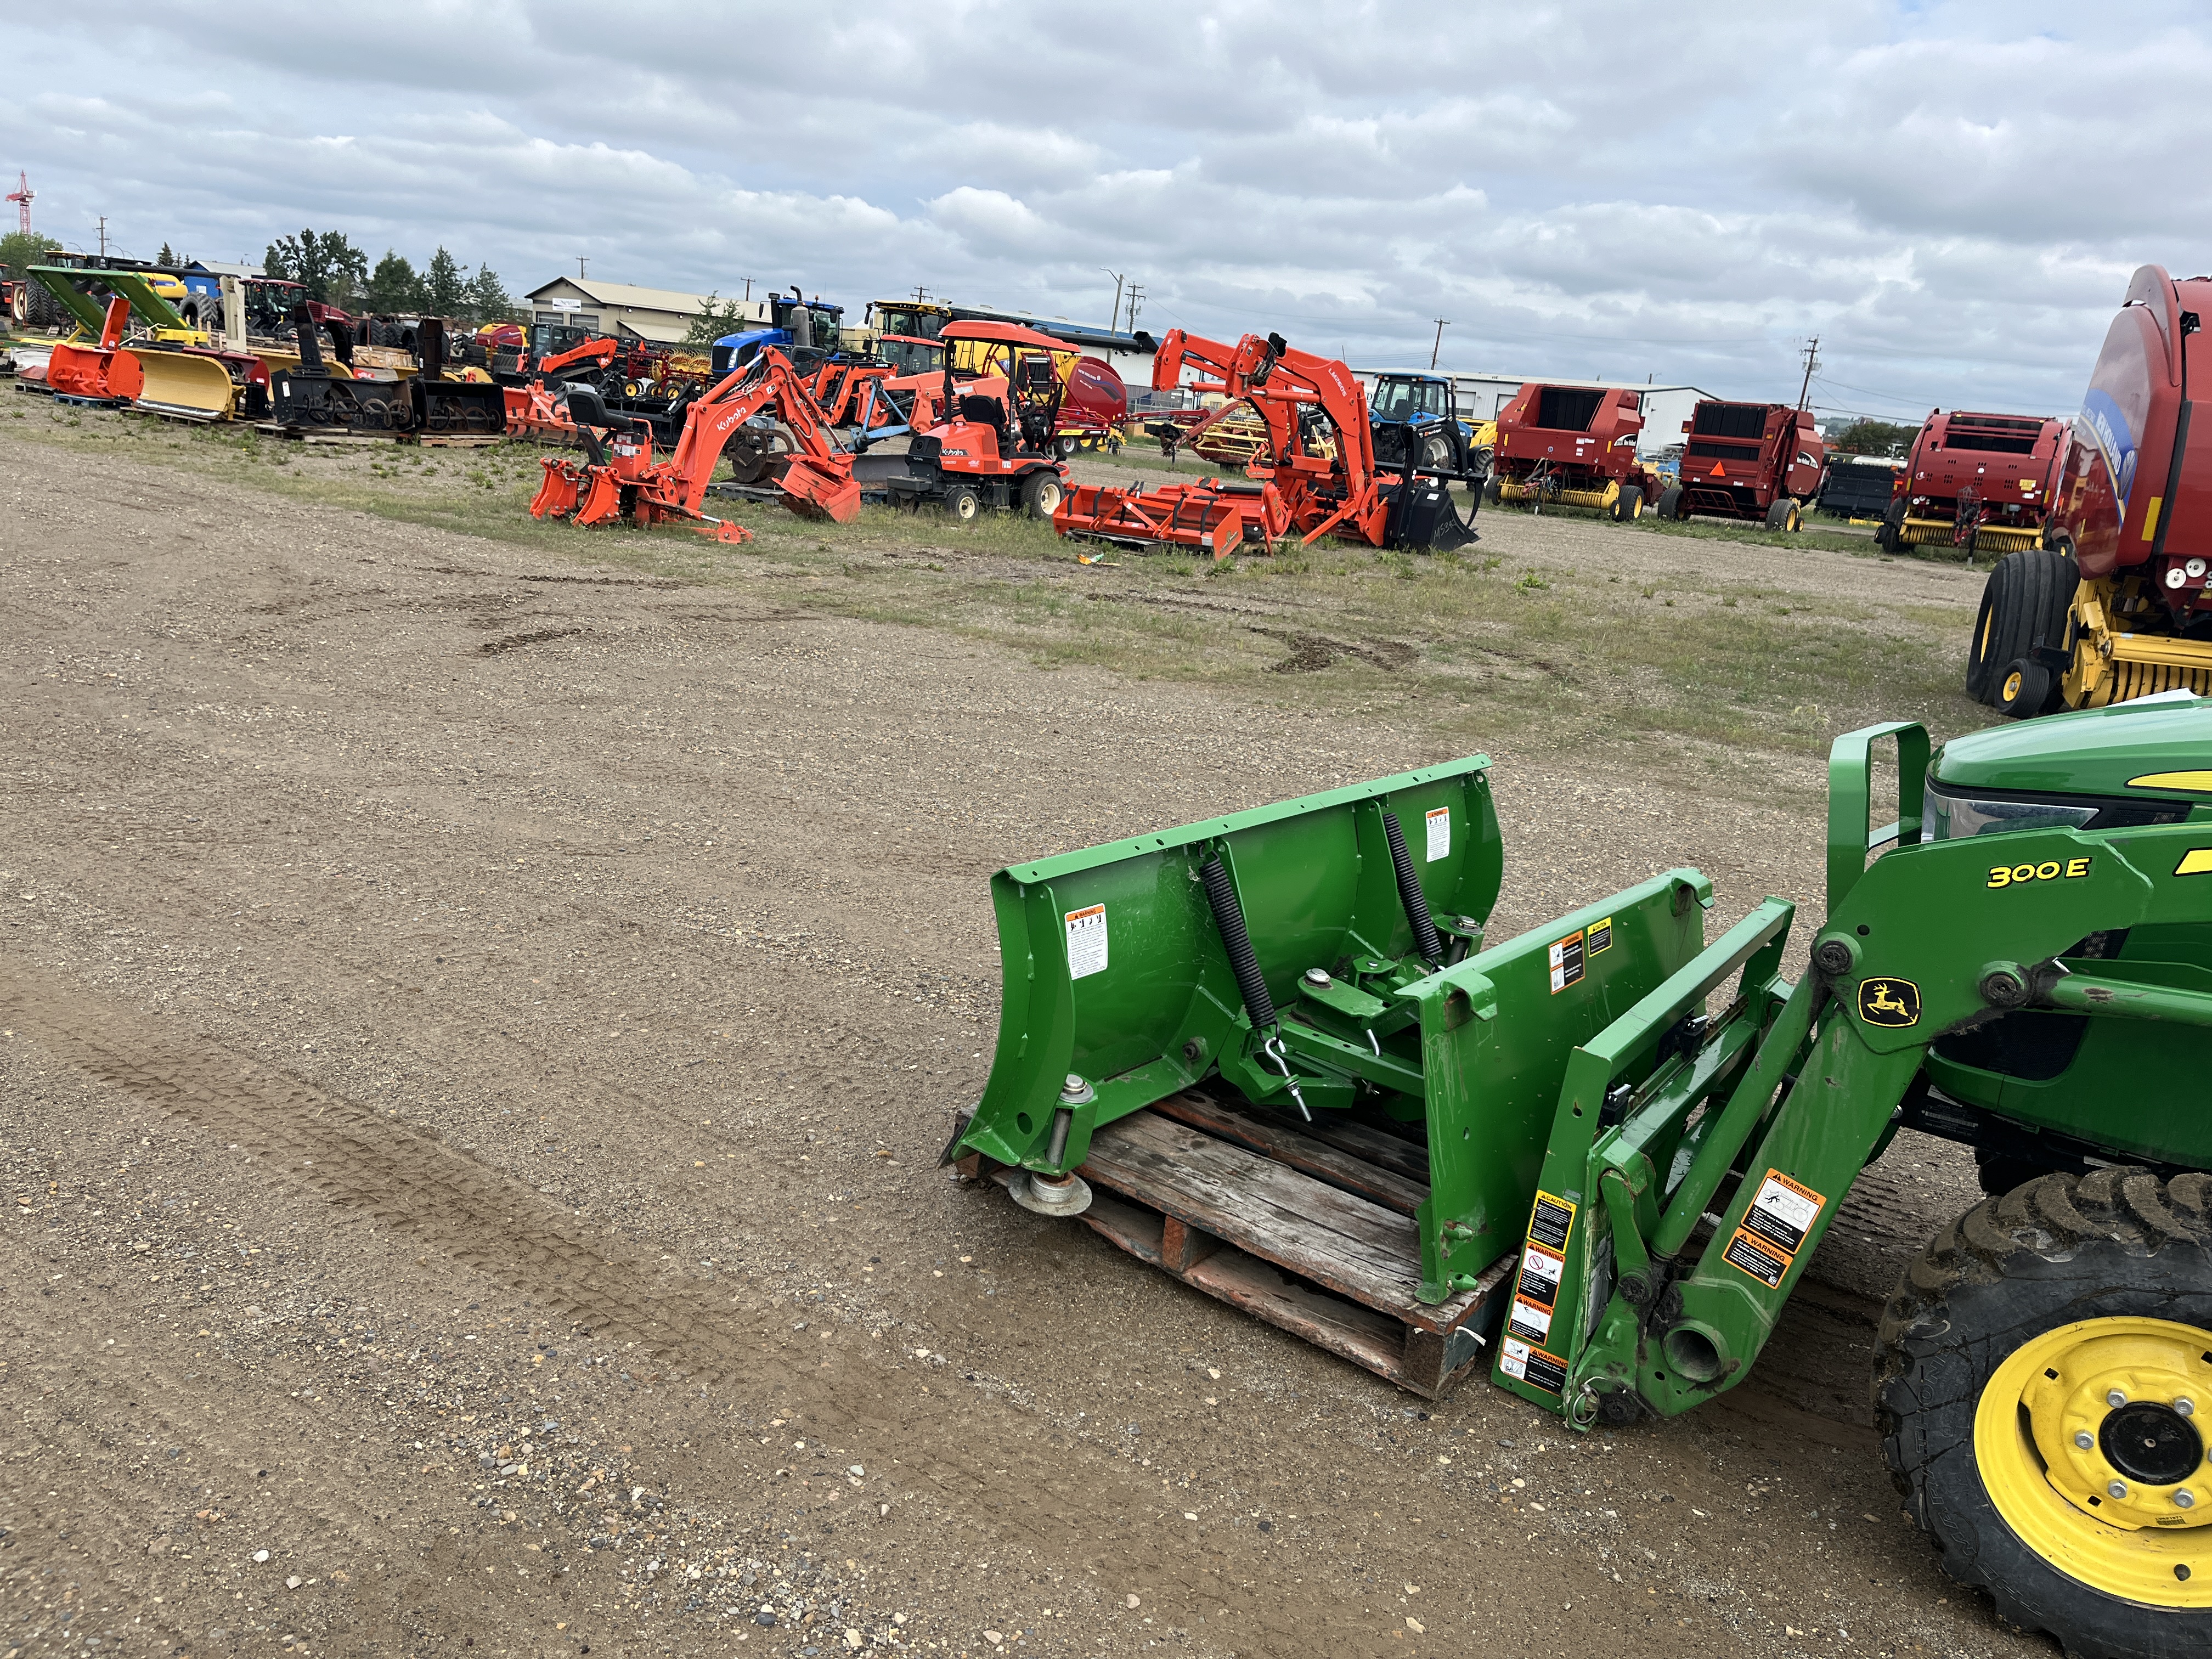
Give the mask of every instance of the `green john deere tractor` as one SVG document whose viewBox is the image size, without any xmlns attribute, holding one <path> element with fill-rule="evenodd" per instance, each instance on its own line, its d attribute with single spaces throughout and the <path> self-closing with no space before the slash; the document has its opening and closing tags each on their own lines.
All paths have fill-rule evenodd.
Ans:
<svg viewBox="0 0 2212 1659">
<path fill-rule="evenodd" d="M 2004 1617 L 2101 1659 L 2212 1651 L 2212 703 L 2183 692 L 1959 738 L 1933 759 L 1922 726 L 1881 725 L 1839 738 L 1832 753 L 1826 909 L 1802 981 L 1781 976 L 1793 904 L 1773 897 L 1707 943 L 1711 884 L 1693 869 L 1673 870 L 1510 940 L 1485 937 L 1503 860 L 1483 757 L 1004 870 L 993 881 L 1006 974 L 1001 1029 L 988 1088 L 946 1157 L 1039 1214 L 1073 1217 L 1185 1281 L 1424 1394 L 1437 1395 L 1474 1370 L 1580 1429 L 1680 1414 L 1744 1380 L 1857 1175 L 1905 1125 L 1973 1146 L 1988 1198 L 1934 1238 L 1885 1307 L 1874 1358 L 1874 1400 L 1894 1480 L 1958 1579 L 1989 1590 Z M 1872 750 L 1893 742 L 1900 789 L 1895 823 L 1870 828 Z"/>
</svg>

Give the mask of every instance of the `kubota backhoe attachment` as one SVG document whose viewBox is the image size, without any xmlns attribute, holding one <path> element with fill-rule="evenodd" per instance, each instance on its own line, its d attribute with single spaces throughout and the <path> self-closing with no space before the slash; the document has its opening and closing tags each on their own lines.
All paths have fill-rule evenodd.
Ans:
<svg viewBox="0 0 2212 1659">
<path fill-rule="evenodd" d="M 787 459 L 779 482 L 787 507 L 802 515 L 847 522 L 857 515 L 860 489 L 852 477 L 850 456 L 838 448 L 806 389 L 781 352 L 769 347 L 689 406 L 682 436 L 668 461 L 655 462 L 649 425 L 641 418 L 611 414 L 595 392 L 580 386 L 569 388 L 567 404 L 587 449 L 583 466 L 556 457 L 544 459 L 544 479 L 530 510 L 536 517 L 568 517 L 585 526 L 622 520 L 643 527 L 663 522 L 680 522 L 729 544 L 750 540 L 750 531 L 702 510 L 714 469 L 733 434 L 774 407 L 799 447 Z"/>
</svg>

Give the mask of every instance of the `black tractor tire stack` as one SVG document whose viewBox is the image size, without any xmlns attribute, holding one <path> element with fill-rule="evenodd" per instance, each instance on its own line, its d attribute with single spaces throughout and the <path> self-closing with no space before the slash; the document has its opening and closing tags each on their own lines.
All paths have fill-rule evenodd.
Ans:
<svg viewBox="0 0 2212 1659">
<path fill-rule="evenodd" d="M 2212 1350 L 2212 1176 L 2191 1172 L 2164 1182 L 2143 1168 L 2102 1168 L 2084 1177 L 2055 1173 L 1984 1201 L 1945 1227 L 1901 1280 L 1885 1308 L 1876 1339 L 1872 1398 L 1887 1459 L 1908 1516 L 1940 1546 L 1948 1574 L 1990 1594 L 2000 1617 L 2025 1631 L 2048 1631 L 2075 1659 L 2159 1659 L 2205 1650 L 2212 1617 L 2201 1608 L 2154 1606 L 2108 1594 L 2058 1568 L 2015 1535 L 1990 1495 L 1976 1457 L 1975 1425 L 1981 1399 L 1998 1366 L 2024 1344 L 2085 1319 L 2142 1317 L 2201 1329 Z"/>
<path fill-rule="evenodd" d="M 1969 696 L 2019 718 L 2050 711 L 2060 699 L 2059 676 L 2032 655 L 2036 647 L 2064 648 L 2069 609 L 2079 582 L 2079 571 L 2069 552 L 2036 547 L 2010 554 L 1998 562 L 1987 579 L 1970 643 L 1966 683 Z"/>
</svg>

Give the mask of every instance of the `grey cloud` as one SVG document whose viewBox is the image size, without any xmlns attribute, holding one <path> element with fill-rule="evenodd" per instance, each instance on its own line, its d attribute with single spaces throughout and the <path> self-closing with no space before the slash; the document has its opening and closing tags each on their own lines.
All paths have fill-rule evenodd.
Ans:
<svg viewBox="0 0 2212 1659">
<path fill-rule="evenodd" d="M 795 282 L 852 304 L 912 288 L 1103 319 L 1115 269 L 1146 284 L 1146 324 L 1230 334 L 1264 327 L 1360 358 L 1424 361 L 1439 315 L 1448 363 L 1528 373 L 1655 374 L 1742 396 L 1794 392 L 1798 343 L 1819 331 L 1829 403 L 1905 413 L 1941 400 L 2070 410 L 2130 269 L 2145 261 L 2204 269 L 2208 182 L 2167 156 L 2165 135 L 2190 131 L 2212 58 L 2212 30 L 2188 7 L 2150 3 L 2084 15 L 2058 4 L 1906 6 L 1868 0 L 1775 14 L 1734 6 L 1130 3 L 1104 12 L 986 0 L 915 7 L 536 3 L 536 0 L 399 0 L 371 10 L 174 0 L 15 24 L 0 160 L 32 172 L 42 228 L 82 246 L 103 212 L 124 246 L 237 257 L 307 222 L 420 258 L 438 242 L 530 288 L 587 256 L 609 277 L 697 290 Z"/>
</svg>

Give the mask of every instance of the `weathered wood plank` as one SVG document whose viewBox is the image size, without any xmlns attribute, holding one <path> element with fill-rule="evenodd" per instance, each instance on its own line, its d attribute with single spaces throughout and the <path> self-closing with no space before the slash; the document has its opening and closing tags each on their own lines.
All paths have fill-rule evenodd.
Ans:
<svg viewBox="0 0 2212 1659">
<path fill-rule="evenodd" d="M 1219 1249 L 1222 1242 L 1200 1230 L 1188 1225 L 1173 1216 L 1164 1217 L 1160 1255 L 1161 1265 L 1168 1271 L 1181 1275 Z"/>
<path fill-rule="evenodd" d="M 1419 1260 L 1418 1232 L 1411 1218 L 1147 1109 L 1120 1121 L 1096 1136 L 1082 1172 L 1088 1180 L 1127 1195 L 1333 1291 L 1425 1328 L 1442 1329 L 1455 1325 L 1476 1293 L 1470 1291 L 1434 1308 L 1419 1303 Z"/>
<path fill-rule="evenodd" d="M 1208 1133 L 1235 1143 L 1409 1217 L 1429 1195 L 1425 1181 L 1415 1181 L 1334 1146 L 1319 1136 L 1272 1114 L 1265 1116 L 1235 1110 L 1206 1096 L 1187 1092 L 1158 1102 L 1152 1109 Z"/>
<path fill-rule="evenodd" d="M 1407 1328 L 1381 1312 L 1299 1284 L 1269 1264 L 1237 1249 L 1224 1248 L 1183 1275 L 1186 1283 L 1393 1381 L 1399 1381 Z"/>
</svg>

